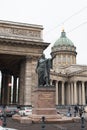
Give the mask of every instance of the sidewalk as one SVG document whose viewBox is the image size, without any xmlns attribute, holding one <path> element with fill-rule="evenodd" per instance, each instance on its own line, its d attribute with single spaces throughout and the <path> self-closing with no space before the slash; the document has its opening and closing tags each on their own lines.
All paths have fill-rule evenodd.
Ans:
<svg viewBox="0 0 87 130">
<path fill-rule="evenodd" d="M 81 130 L 81 120 L 78 122 L 71 123 L 67 123 L 59 124 L 60 123 L 52 124 L 45 124 L 44 130 L 77 130 Z M 43 130 L 42 128 L 43 124 L 42 123 L 36 124 L 32 124 L 34 123 L 30 124 L 24 124 L 17 122 L 13 120 L 11 119 L 13 118 L 8 118 L 7 121 L 7 127 L 14 128 L 20 130 Z M 85 122 L 84 127 L 85 125 L 85 129 L 82 130 L 86 130 L 87 128 L 87 122 Z"/>
</svg>

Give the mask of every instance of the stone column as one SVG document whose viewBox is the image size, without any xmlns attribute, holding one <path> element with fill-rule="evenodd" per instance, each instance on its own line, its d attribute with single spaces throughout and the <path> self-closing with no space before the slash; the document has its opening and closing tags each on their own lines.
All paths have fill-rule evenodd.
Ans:
<svg viewBox="0 0 87 130">
<path fill-rule="evenodd" d="M 62 82 L 62 105 L 64 105 L 64 82 Z"/>
<path fill-rule="evenodd" d="M 19 91 L 19 104 L 22 105 L 31 105 L 31 93 L 32 81 L 31 77 L 32 79 L 32 59 L 28 57 L 27 56 L 23 62 L 22 60 L 21 67 L 20 75 L 19 86 L 20 90 Z"/>
<path fill-rule="evenodd" d="M 31 80 L 32 76 L 32 59 L 28 57 L 26 58 L 25 67 L 25 84 L 24 88 L 25 86 L 24 91 L 24 105 L 31 105 L 31 92 L 32 82 L 32 78 Z"/>
<path fill-rule="evenodd" d="M 75 80 L 74 85 L 74 105 L 77 104 L 77 85 Z"/>
<path fill-rule="evenodd" d="M 68 83 L 68 94 L 67 92 L 68 99 L 67 97 L 68 101 L 68 105 L 72 103 L 69 102 L 71 101 L 70 98 L 71 97 L 70 94 L 70 83 Z"/>
<path fill-rule="evenodd" d="M 25 82 L 25 58 L 22 62 L 21 60 L 20 70 L 19 81 L 19 86 L 18 97 L 19 103 L 20 105 L 24 105 L 24 96 Z"/>
<path fill-rule="evenodd" d="M 11 99 L 10 95 L 11 97 L 11 92 L 9 86 L 8 85 L 10 81 L 10 79 L 11 79 L 9 74 L 6 72 L 8 71 L 4 72 L 6 71 L 2 72 L 2 76 L 1 87 L 2 85 L 1 92 L 1 104 L 4 104 L 5 105 L 10 103 L 10 97 Z"/>
<path fill-rule="evenodd" d="M 56 80 L 56 105 L 58 105 L 58 82 Z"/>
<path fill-rule="evenodd" d="M 13 85 L 13 103 L 16 103 L 17 91 L 17 78 L 18 77 L 14 76 Z"/>
<path fill-rule="evenodd" d="M 85 105 L 85 88 L 83 80 L 82 83 L 82 105 Z"/>
<path fill-rule="evenodd" d="M 81 101 L 82 97 L 81 90 L 82 87 L 80 82 L 78 88 L 79 86 L 79 105 L 83 104 L 82 103 Z"/>
<path fill-rule="evenodd" d="M 4 89 L 5 84 L 4 80 L 5 82 L 5 75 L 6 74 L 2 73 L 2 77 L 1 84 L 1 104 L 4 104 L 4 90 L 5 88 Z"/>
<path fill-rule="evenodd" d="M 4 91 L 5 96 L 5 100 L 4 100 L 6 105 L 7 103 L 9 105 L 11 102 L 11 96 L 10 98 L 11 94 L 11 86 L 9 86 L 9 82 L 11 85 L 11 76 L 9 74 L 5 74 L 5 82 L 4 80 L 5 84 L 5 93 Z"/>
<path fill-rule="evenodd" d="M 21 102 L 19 101 L 20 97 L 19 99 L 20 89 L 20 81 L 18 76 L 18 88 L 17 95 L 18 93 L 17 99 L 17 103 Z"/>
<path fill-rule="evenodd" d="M 11 75 L 8 75 L 8 79 L 7 86 L 8 91 L 7 100 L 7 104 L 10 104 L 11 102 L 11 92 L 12 88 L 11 77 L 12 79 Z"/>
<path fill-rule="evenodd" d="M 73 94 L 73 81 L 71 84 L 71 105 L 75 104 L 74 103 L 73 100 L 74 99 Z"/>
<path fill-rule="evenodd" d="M 4 104 L 7 104 L 8 96 L 8 81 L 7 83 L 8 79 L 6 73 L 5 75 L 4 79 L 5 77 L 4 83 L 5 81 L 4 88 Z"/>
</svg>

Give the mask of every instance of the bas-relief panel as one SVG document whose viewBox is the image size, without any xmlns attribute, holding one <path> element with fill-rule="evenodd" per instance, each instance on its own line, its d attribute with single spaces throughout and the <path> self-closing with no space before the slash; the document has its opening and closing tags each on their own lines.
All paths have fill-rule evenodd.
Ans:
<svg viewBox="0 0 87 130">
<path fill-rule="evenodd" d="M 26 29 L 27 30 L 23 29 L 12 28 L 4 27 L 0 27 L 0 35 L 13 36 L 23 36 L 29 38 L 33 37 L 36 38 L 41 38 L 41 32 L 36 30 L 32 30 Z"/>
</svg>

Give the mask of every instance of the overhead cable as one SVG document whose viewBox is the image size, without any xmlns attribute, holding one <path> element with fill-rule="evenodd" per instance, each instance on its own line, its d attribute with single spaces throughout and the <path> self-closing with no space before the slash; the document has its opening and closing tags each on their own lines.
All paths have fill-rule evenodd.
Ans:
<svg viewBox="0 0 87 130">
<path fill-rule="evenodd" d="M 52 31 L 56 28 L 62 25 L 73 17 L 79 14 L 86 9 L 87 9 L 87 6 L 84 7 L 78 11 L 67 18 L 62 22 L 60 23 L 52 29 L 51 29 L 48 31 L 47 31 L 47 34 L 44 35 L 47 35 L 49 31 L 50 33 Z M 79 25 L 78 24 L 78 26 L 79 26 Z"/>
<path fill-rule="evenodd" d="M 79 28 L 79 27 L 84 25 L 87 24 L 87 21 L 84 22 L 80 24 L 74 28 L 66 32 L 69 33 Z"/>
</svg>

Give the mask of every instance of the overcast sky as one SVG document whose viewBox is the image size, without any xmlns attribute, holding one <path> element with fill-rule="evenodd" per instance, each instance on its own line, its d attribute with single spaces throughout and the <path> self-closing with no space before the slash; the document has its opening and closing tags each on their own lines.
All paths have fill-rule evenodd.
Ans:
<svg viewBox="0 0 87 130">
<path fill-rule="evenodd" d="M 0 0 L 0 20 L 8 20 L 10 21 L 19 22 L 33 24 L 43 25 L 44 28 L 43 33 L 43 37 L 44 41 L 49 42 L 51 43 L 49 47 L 47 48 L 45 52 L 47 57 L 49 57 L 51 49 L 50 49 L 51 47 L 54 43 L 60 36 L 63 27 L 65 31 L 68 38 L 73 42 L 77 49 L 76 50 L 78 54 L 77 55 L 77 64 L 86 65 L 87 65 L 87 0 Z"/>
</svg>

